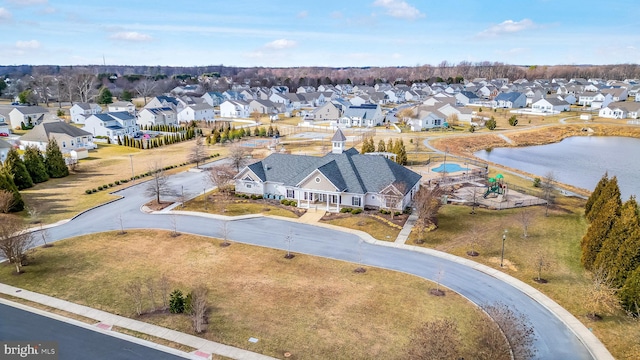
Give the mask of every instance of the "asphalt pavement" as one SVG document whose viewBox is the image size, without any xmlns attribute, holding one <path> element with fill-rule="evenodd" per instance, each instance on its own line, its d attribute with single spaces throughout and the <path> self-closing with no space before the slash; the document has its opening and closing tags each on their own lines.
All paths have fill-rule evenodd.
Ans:
<svg viewBox="0 0 640 360">
<path fill-rule="evenodd" d="M 363 265 L 372 266 L 400 271 L 435 281 L 467 298 L 477 305 L 501 302 L 523 313 L 529 320 L 535 331 L 537 354 L 537 359 L 594 359 L 589 349 L 598 349 L 598 358 L 610 358 L 599 340 L 583 332 L 588 331 L 573 317 L 550 300 L 544 304 L 534 299 L 525 291 L 511 284 L 507 275 L 495 270 L 496 276 L 489 271 L 479 271 L 477 267 L 465 265 L 472 262 L 453 261 L 445 256 L 439 256 L 433 252 L 429 254 L 406 247 L 381 246 L 363 241 L 355 234 L 317 226 L 264 217 L 253 217 L 229 222 L 229 238 L 237 242 L 285 250 L 287 246 L 285 237 L 290 228 L 293 233 L 292 252 L 302 253 L 358 263 L 361 253 Z M 67 223 L 46 229 L 48 242 L 86 234 L 120 229 L 118 218 L 121 215 L 125 229 L 138 229 L 151 228 L 172 230 L 175 222 L 178 231 L 206 236 L 221 237 L 220 225 L 223 221 L 220 216 L 195 216 L 183 214 L 146 214 L 139 210 L 149 199 L 144 190 L 146 185 L 140 183 L 115 193 L 123 198 L 83 213 Z M 196 195 L 201 193 L 210 186 L 206 179 L 206 173 L 190 171 L 171 176 L 170 183 L 177 194 L 184 188 L 185 193 Z M 566 314 L 561 319 L 559 315 L 563 310 Z M 580 337 L 576 336 L 576 329 L 580 330 Z M 583 341 L 590 343 L 588 348 Z M 41 238 L 35 233 L 36 240 Z"/>
</svg>

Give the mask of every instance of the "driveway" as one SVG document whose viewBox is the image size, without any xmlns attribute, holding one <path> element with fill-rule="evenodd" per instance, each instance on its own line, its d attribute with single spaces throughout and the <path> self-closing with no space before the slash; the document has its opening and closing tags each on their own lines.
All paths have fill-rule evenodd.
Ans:
<svg viewBox="0 0 640 360">
<path fill-rule="evenodd" d="M 440 272 L 440 283 L 477 304 L 502 302 L 526 315 L 535 329 L 537 354 L 536 359 L 593 359 L 592 355 L 572 330 L 548 309 L 511 285 L 488 274 L 456 262 L 439 257 L 405 249 L 379 246 L 360 242 L 356 235 L 322 227 L 263 217 L 229 221 L 229 238 L 237 242 L 285 250 L 287 245 L 283 239 L 290 228 L 294 235 L 290 251 L 358 263 L 360 251 L 364 265 L 396 270 L 434 281 Z M 204 216 L 159 214 L 153 215 L 142 213 L 139 208 L 150 199 L 144 194 L 144 183 L 132 186 L 116 193 L 124 198 L 88 211 L 65 224 L 47 229 L 49 242 L 86 234 L 119 229 L 118 215 L 122 215 L 124 228 L 150 228 L 171 230 L 174 222 L 179 232 L 215 237 L 221 237 L 220 226 L 222 220 Z M 205 172 L 184 172 L 170 177 L 170 181 L 177 194 L 183 185 L 185 193 L 196 195 L 208 187 Z M 40 239 L 39 234 L 34 234 L 36 239 Z"/>
</svg>

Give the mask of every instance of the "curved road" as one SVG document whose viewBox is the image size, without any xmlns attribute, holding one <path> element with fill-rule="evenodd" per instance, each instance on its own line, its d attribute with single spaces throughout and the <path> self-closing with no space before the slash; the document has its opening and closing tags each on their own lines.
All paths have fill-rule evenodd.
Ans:
<svg viewBox="0 0 640 360">
<path fill-rule="evenodd" d="M 487 274 L 452 261 L 434 256 L 404 249 L 385 247 L 364 243 L 355 235 L 320 227 L 270 218 L 259 217 L 229 222 L 230 236 L 234 241 L 284 250 L 286 246 L 283 229 L 291 229 L 294 235 L 294 241 L 291 246 L 291 251 L 353 262 L 359 261 L 359 247 L 362 254 L 362 264 L 395 270 L 434 280 L 441 273 L 440 283 L 479 305 L 500 301 L 525 314 L 535 329 L 537 354 L 536 359 L 594 359 L 589 351 L 568 327 L 546 308 L 513 286 Z M 144 195 L 145 184 L 138 184 L 117 192 L 121 199 L 85 212 L 66 223 L 46 229 L 48 242 L 86 234 L 119 229 L 121 225 L 117 219 L 121 216 L 125 228 L 154 228 L 171 230 L 175 222 L 178 231 L 206 236 L 221 237 L 220 226 L 221 220 L 198 216 L 161 214 L 151 215 L 141 212 L 140 207 L 150 199 Z M 206 175 L 198 172 L 183 172 L 170 177 L 170 185 L 179 192 L 183 185 L 185 194 L 195 195 L 201 193 L 206 185 Z M 37 231 L 33 238 L 41 239 Z"/>
</svg>

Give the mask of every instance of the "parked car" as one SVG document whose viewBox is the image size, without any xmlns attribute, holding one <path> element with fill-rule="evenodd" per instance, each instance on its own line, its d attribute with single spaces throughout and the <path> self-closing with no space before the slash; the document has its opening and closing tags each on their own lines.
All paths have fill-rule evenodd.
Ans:
<svg viewBox="0 0 640 360">
<path fill-rule="evenodd" d="M 9 135 L 8 133 L 4 132 L 0 132 L 0 137 L 8 137 Z"/>
</svg>

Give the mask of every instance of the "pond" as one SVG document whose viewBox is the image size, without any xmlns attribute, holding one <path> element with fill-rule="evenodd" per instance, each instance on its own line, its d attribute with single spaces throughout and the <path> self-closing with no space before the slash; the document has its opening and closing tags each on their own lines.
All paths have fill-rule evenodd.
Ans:
<svg viewBox="0 0 640 360">
<path fill-rule="evenodd" d="M 623 202 L 633 194 L 640 195 L 640 139 L 621 137 L 580 136 L 567 138 L 560 142 L 546 145 L 512 148 L 499 148 L 479 151 L 474 154 L 482 159 L 513 168 L 522 170 L 542 178 L 548 173 L 552 171 L 557 181 L 589 190 L 593 189 L 604 173 L 608 172 L 609 176 L 617 176 L 622 195 Z"/>
</svg>

